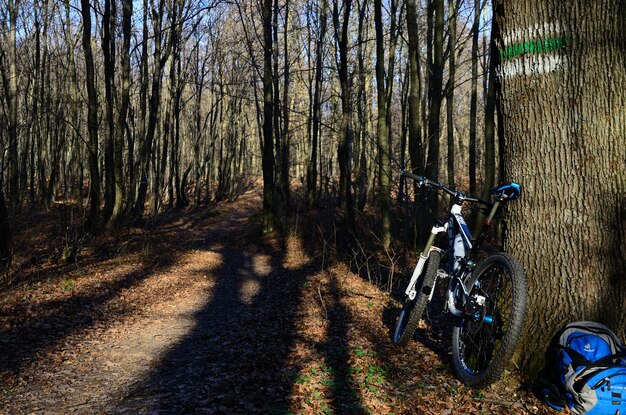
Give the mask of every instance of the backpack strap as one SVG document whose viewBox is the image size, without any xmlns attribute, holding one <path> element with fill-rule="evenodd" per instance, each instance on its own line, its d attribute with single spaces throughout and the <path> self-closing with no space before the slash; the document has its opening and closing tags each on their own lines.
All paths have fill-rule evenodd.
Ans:
<svg viewBox="0 0 626 415">
<path fill-rule="evenodd" d="M 541 376 L 535 379 L 534 386 L 536 393 L 543 398 L 544 402 L 553 409 L 559 411 L 564 409 L 567 405 L 567 399 L 564 391 L 556 384 L 549 379 Z"/>
<path fill-rule="evenodd" d="M 555 347 L 557 347 L 559 351 L 567 352 L 572 361 L 572 366 L 576 367 L 581 366 L 589 366 L 595 363 L 587 359 L 581 354 L 575 350 L 569 347 L 559 344 Z"/>
<path fill-rule="evenodd" d="M 615 361 L 621 358 L 626 358 L 626 349 L 622 349 L 620 352 L 610 355 L 604 357 L 591 364 L 591 366 L 602 366 L 611 365 L 615 364 Z"/>
<path fill-rule="evenodd" d="M 602 358 L 595 362 L 591 363 L 581 372 L 581 376 L 576 379 L 573 386 L 576 391 L 580 391 L 585 383 L 599 371 L 595 369 L 603 370 L 605 368 L 615 366 L 615 361 L 622 358 L 626 357 L 626 350 L 621 350 L 623 351 Z M 617 366 L 626 366 L 626 365 L 622 364 L 618 364 Z"/>
</svg>

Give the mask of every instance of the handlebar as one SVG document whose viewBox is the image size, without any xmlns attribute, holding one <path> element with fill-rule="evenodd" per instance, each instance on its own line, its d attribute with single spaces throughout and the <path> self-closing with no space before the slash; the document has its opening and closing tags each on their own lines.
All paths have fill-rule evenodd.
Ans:
<svg viewBox="0 0 626 415">
<path fill-rule="evenodd" d="M 419 187 L 427 187 L 438 189 L 436 190 L 441 190 L 450 195 L 460 202 L 469 202 L 476 203 L 487 206 L 492 206 L 492 203 L 476 198 L 465 195 L 464 193 L 455 191 L 449 188 L 442 184 L 427 178 L 423 176 L 419 176 L 409 172 L 402 170 L 401 175 L 412 179 L 416 181 Z"/>
</svg>

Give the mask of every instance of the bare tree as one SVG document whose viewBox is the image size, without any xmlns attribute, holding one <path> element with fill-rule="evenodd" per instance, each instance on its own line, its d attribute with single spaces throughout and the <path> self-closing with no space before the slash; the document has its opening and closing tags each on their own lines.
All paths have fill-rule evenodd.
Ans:
<svg viewBox="0 0 626 415">
<path fill-rule="evenodd" d="M 315 78 L 312 108 L 312 137 L 310 149 L 311 153 L 307 166 L 307 206 L 312 209 L 315 199 L 315 195 L 317 183 L 318 144 L 321 120 L 320 121 L 321 106 L 320 108 L 321 93 L 323 74 L 323 60 L 324 48 L 323 48 L 327 25 L 328 0 L 323 0 L 319 9 L 318 19 L 319 23 L 319 36 L 316 43 L 315 66 Z"/>
<path fill-rule="evenodd" d="M 343 20 L 340 27 L 339 14 L 339 3 L 335 0 L 333 7 L 333 21 L 335 29 L 335 37 L 338 44 L 338 74 L 341 91 L 341 106 L 342 112 L 338 136 L 339 188 L 339 204 L 346 213 L 350 226 L 354 228 L 354 209 L 351 185 L 351 167 L 352 145 L 353 140 L 352 117 L 351 80 L 348 71 L 348 37 L 349 19 L 351 11 L 352 1 L 348 0 L 343 2 Z"/>
<path fill-rule="evenodd" d="M 263 84 L 263 177 L 264 184 L 263 197 L 263 232 L 268 233 L 273 231 L 275 226 L 274 205 L 274 191 L 275 187 L 274 178 L 274 155 L 273 132 L 273 122 L 274 116 L 272 82 L 273 75 L 272 66 L 272 0 L 264 0 L 262 13 L 263 19 L 263 37 L 264 41 L 263 45 L 264 59 Z"/>
<path fill-rule="evenodd" d="M 98 153 L 98 120 L 97 116 L 98 106 L 98 101 L 95 83 L 95 75 L 93 55 L 91 43 L 91 10 L 89 0 L 81 0 L 81 10 L 83 21 L 83 27 L 82 42 L 85 61 L 86 86 L 88 97 L 88 125 L 89 141 L 88 145 L 89 157 L 90 185 L 90 210 L 87 222 L 87 228 L 94 232 L 99 230 L 101 196 L 100 187 L 100 179 Z"/>
<path fill-rule="evenodd" d="M 477 108 L 478 60 L 479 26 L 480 21 L 481 5 L 480 0 L 474 0 L 473 23 L 471 31 L 472 37 L 472 53 L 471 88 L 470 109 L 469 152 L 469 172 L 470 194 L 475 194 L 477 186 L 476 181 L 476 158 L 477 146 L 476 142 Z"/>
</svg>

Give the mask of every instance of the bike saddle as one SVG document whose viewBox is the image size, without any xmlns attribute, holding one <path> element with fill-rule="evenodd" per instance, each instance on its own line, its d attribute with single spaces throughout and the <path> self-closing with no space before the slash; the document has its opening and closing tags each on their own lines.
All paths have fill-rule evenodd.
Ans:
<svg viewBox="0 0 626 415">
<path fill-rule="evenodd" d="M 502 195 L 509 199 L 516 199 L 520 197 L 521 191 L 521 186 L 513 181 L 508 183 L 496 186 L 490 189 L 490 194 Z"/>
</svg>

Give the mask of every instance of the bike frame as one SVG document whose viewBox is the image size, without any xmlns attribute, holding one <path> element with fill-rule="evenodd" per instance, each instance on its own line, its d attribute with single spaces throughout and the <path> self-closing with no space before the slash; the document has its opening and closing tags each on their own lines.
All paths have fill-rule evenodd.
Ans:
<svg viewBox="0 0 626 415">
<path fill-rule="evenodd" d="M 450 277 L 447 293 L 447 300 L 445 304 L 447 311 L 457 317 L 470 316 L 477 319 L 481 316 L 465 311 L 465 305 L 469 303 L 470 297 L 468 290 L 463 282 L 468 274 L 476 267 L 472 259 L 481 246 L 487 234 L 486 229 L 490 227 L 497 210 L 505 196 L 500 196 L 494 204 L 477 199 L 468 197 L 461 193 L 452 191 L 440 185 L 439 188 L 454 196 L 454 202 L 450 209 L 450 215 L 443 225 L 436 224 L 432 227 L 430 235 L 417 263 L 405 293 L 411 300 L 415 299 L 417 293 L 415 286 L 432 251 L 447 252 L 442 248 L 435 246 L 435 240 L 437 235 L 444 232 L 448 232 L 448 252 L 450 257 L 447 267 L 447 272 L 438 269 L 433 288 L 436 284 L 437 277 Z M 472 237 L 462 214 L 462 206 L 464 202 L 476 202 L 490 207 L 490 212 L 485 220 L 483 229 L 476 240 L 472 242 Z M 455 241 L 460 236 L 464 249 L 462 255 L 456 256 L 455 247 Z M 478 295 L 475 300 L 479 303 L 486 299 Z M 435 291 L 431 288 L 428 301 L 430 302 Z M 485 321 L 490 323 L 490 317 L 484 316 Z M 458 291 L 460 287 L 462 296 Z"/>
</svg>

